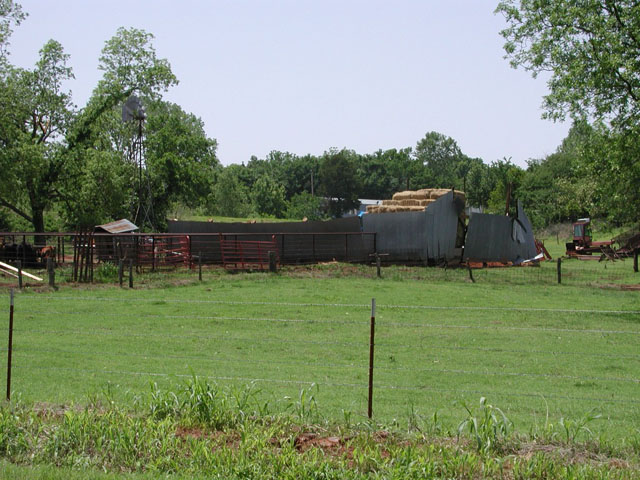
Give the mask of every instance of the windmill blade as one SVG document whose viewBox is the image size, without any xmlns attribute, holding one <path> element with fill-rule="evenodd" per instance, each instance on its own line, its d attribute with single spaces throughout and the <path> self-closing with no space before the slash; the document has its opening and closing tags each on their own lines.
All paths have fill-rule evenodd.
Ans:
<svg viewBox="0 0 640 480">
<path fill-rule="evenodd" d="M 145 111 L 141 101 L 136 95 L 131 95 L 123 105 L 122 110 L 122 121 L 126 123 L 131 120 L 144 120 L 146 117 Z"/>
</svg>

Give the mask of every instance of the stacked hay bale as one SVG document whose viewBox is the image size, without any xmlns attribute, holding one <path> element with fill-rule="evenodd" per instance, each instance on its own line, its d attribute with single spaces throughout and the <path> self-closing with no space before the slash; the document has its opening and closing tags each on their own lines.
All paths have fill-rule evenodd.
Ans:
<svg viewBox="0 0 640 480">
<path fill-rule="evenodd" d="M 423 211 L 432 203 L 442 196 L 451 191 L 450 189 L 421 189 L 416 191 L 408 191 L 398 192 L 393 195 L 392 199 L 382 201 L 382 205 L 376 206 L 367 206 L 367 213 L 387 213 L 400 212 Z M 464 200 L 464 192 L 455 190 L 454 193 L 461 196 Z"/>
</svg>

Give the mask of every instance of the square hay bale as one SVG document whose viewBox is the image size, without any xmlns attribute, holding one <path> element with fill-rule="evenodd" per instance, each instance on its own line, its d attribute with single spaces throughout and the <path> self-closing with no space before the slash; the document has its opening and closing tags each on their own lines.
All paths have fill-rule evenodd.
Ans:
<svg viewBox="0 0 640 480">
<path fill-rule="evenodd" d="M 419 191 L 412 192 L 411 195 L 411 199 L 418 200 L 422 200 L 428 198 L 425 193 L 421 192 L 423 191 L 417 190 Z"/>
<path fill-rule="evenodd" d="M 404 200 L 411 199 L 411 194 L 414 192 L 410 191 L 404 191 L 400 192 L 397 192 L 393 194 L 392 199 L 395 200 Z"/>
</svg>

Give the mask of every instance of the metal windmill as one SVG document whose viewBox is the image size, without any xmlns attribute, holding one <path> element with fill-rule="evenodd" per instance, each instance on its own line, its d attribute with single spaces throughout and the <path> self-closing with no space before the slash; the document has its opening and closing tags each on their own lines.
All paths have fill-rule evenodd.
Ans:
<svg viewBox="0 0 640 480">
<path fill-rule="evenodd" d="M 137 166 L 137 203 L 133 222 L 142 229 L 146 226 L 153 231 L 153 200 L 150 181 L 145 161 L 144 140 L 144 123 L 146 116 L 144 108 L 140 99 L 135 95 L 131 95 L 123 105 L 122 110 L 122 121 L 126 124 L 133 124 L 137 127 L 129 147 L 128 154 L 129 161 Z"/>
</svg>

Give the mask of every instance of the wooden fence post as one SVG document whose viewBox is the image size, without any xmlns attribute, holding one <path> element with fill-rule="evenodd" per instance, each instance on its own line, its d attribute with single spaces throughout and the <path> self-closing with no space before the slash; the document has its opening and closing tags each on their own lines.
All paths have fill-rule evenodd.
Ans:
<svg viewBox="0 0 640 480">
<path fill-rule="evenodd" d="M 469 272 L 469 277 L 472 283 L 475 283 L 475 279 L 473 277 L 473 273 L 472 269 L 469 262 L 468 264 L 467 262 L 468 274 Z"/>
<path fill-rule="evenodd" d="M 562 263 L 562 259 L 559 257 L 557 260 L 557 283 L 560 284 L 561 284 L 562 274 L 561 267 Z"/>
<path fill-rule="evenodd" d="M 269 252 L 268 250 L 269 267 L 269 271 L 273 273 L 277 272 L 277 269 L 276 252 L 271 250 Z"/>
<path fill-rule="evenodd" d="M 54 288 L 55 288 L 55 271 L 54 267 L 53 260 L 51 257 L 47 257 L 47 267 L 48 277 L 49 287 Z"/>
</svg>

